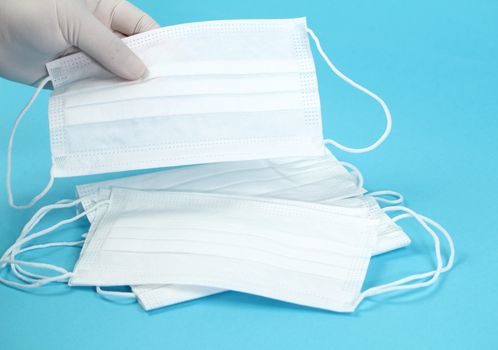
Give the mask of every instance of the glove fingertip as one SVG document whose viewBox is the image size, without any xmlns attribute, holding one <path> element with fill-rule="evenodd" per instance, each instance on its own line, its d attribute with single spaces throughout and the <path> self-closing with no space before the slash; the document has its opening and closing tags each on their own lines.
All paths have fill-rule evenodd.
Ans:
<svg viewBox="0 0 498 350">
<path fill-rule="evenodd" d="M 148 15 L 144 15 L 139 22 L 135 31 L 137 33 L 141 33 L 160 28 L 160 25 Z"/>
<path fill-rule="evenodd" d="M 145 75 L 147 71 L 145 64 L 135 55 L 129 55 L 127 59 L 124 61 L 123 66 L 116 74 L 125 79 L 130 80 L 135 80 L 139 79 Z"/>
</svg>

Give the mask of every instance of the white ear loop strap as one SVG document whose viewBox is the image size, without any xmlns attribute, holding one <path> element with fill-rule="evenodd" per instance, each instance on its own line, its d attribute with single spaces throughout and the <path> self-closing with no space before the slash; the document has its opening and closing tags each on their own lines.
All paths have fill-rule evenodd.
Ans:
<svg viewBox="0 0 498 350">
<path fill-rule="evenodd" d="M 362 189 L 364 185 L 364 178 L 361 172 L 356 166 L 351 163 L 343 161 L 339 161 L 339 163 L 347 169 L 355 176 L 357 181 L 357 185 L 358 189 Z"/>
<path fill-rule="evenodd" d="M 454 243 L 450 235 L 446 229 L 437 222 L 432 219 L 420 214 L 417 214 L 421 219 L 425 221 L 429 224 L 434 227 L 441 233 L 442 233 L 448 243 L 450 252 L 448 259 L 447 264 L 443 267 L 441 272 L 446 272 L 452 268 L 454 263 L 455 256 L 455 252 Z M 391 219 L 395 222 L 400 220 L 412 217 L 410 213 L 404 213 L 406 214 L 401 214 Z M 432 271 L 427 273 L 421 278 L 425 278 L 430 276 L 434 271 Z"/>
<path fill-rule="evenodd" d="M 393 282 L 375 287 L 370 288 L 361 293 L 355 304 L 355 308 L 364 298 L 397 290 L 412 289 L 420 288 L 429 286 L 435 283 L 439 277 L 441 273 L 445 272 L 451 269 L 453 265 L 455 252 L 452 239 L 448 232 L 439 224 L 433 220 L 417 213 L 410 209 L 402 206 L 395 206 L 382 209 L 386 212 L 401 211 L 406 213 L 398 216 L 393 219 L 394 222 L 410 217 L 415 218 L 426 230 L 433 237 L 435 248 L 435 253 L 437 265 L 435 270 L 423 273 L 411 275 Z M 433 226 L 440 231 L 448 242 L 450 250 L 450 254 L 447 262 L 444 267 L 442 263 L 440 241 L 438 237 L 428 224 Z M 420 282 L 409 284 L 409 282 L 426 279 L 430 277 L 430 279 Z"/>
<path fill-rule="evenodd" d="M 134 293 L 132 292 L 127 292 L 111 291 L 105 290 L 103 289 L 99 286 L 96 287 L 96 292 L 100 295 L 104 296 L 105 297 L 114 297 L 123 298 L 136 299 L 136 297 Z"/>
<path fill-rule="evenodd" d="M 44 244 L 40 244 L 27 247 L 22 249 L 17 252 L 17 255 L 21 254 L 25 252 L 30 251 L 41 249 L 56 247 L 80 247 L 84 244 L 84 240 L 79 241 L 67 242 L 57 242 Z M 23 268 L 12 263 L 10 266 L 14 274 L 18 278 L 24 281 L 30 283 L 42 279 L 49 278 L 50 276 L 33 273 L 28 271 Z"/>
<path fill-rule="evenodd" d="M 404 196 L 400 193 L 395 191 L 387 190 L 380 190 L 382 191 L 377 191 L 368 193 L 367 196 L 370 196 L 376 200 L 377 202 L 384 203 L 392 205 L 398 205 L 403 203 L 404 201 Z M 388 197 L 393 197 L 393 199 L 388 198 L 384 198 L 387 196 Z"/>
<path fill-rule="evenodd" d="M 59 201 L 54 204 L 48 205 L 39 209 L 33 216 L 25 225 L 21 233 L 16 241 L 18 241 L 26 236 L 32 229 L 35 226 L 50 212 L 55 209 L 60 209 L 72 207 L 77 204 L 81 202 L 81 200 L 63 200 Z"/>
<path fill-rule="evenodd" d="M 107 200 L 98 203 L 91 208 L 71 218 L 63 220 L 52 226 L 36 233 L 29 234 L 34 225 L 27 231 L 22 239 L 18 239 L 10 248 L 9 247 L 2 257 L 2 260 L 6 259 L 9 255 L 12 257 L 12 253 L 22 246 L 24 244 L 36 238 L 38 238 L 51 233 L 59 228 L 63 226 L 71 223 L 77 221 L 89 213 L 94 211 L 101 206 L 109 204 L 111 200 Z M 69 207 L 72 205 L 64 205 L 64 207 Z M 76 205 L 80 200 L 75 201 Z"/>
<path fill-rule="evenodd" d="M 368 147 L 360 148 L 351 148 L 343 145 L 334 140 L 330 139 L 323 140 L 325 144 L 330 144 L 344 151 L 351 153 L 364 153 L 375 149 L 381 145 L 386 140 L 390 133 L 392 128 L 392 117 L 389 109 L 387 105 L 379 96 L 355 82 L 342 73 L 332 62 L 328 57 L 324 51 L 318 38 L 310 28 L 305 29 L 315 43 L 316 46 L 319 53 L 329 67 L 337 76 L 350 85 L 371 97 L 381 105 L 385 114 L 386 120 L 386 126 L 384 131 L 380 138 Z"/>
<path fill-rule="evenodd" d="M 58 282 L 65 281 L 73 275 L 71 273 L 64 269 L 51 264 L 40 263 L 36 262 L 31 262 L 19 260 L 10 260 L 0 260 L 0 263 L 4 264 L 7 263 L 13 263 L 17 265 L 23 265 L 51 270 L 60 273 L 60 275 L 50 277 L 43 279 L 30 283 L 23 283 L 12 281 L 8 279 L 0 277 L 0 282 L 13 287 L 18 288 L 34 288 L 38 287 L 54 282 Z"/>
<path fill-rule="evenodd" d="M 23 239 L 49 212 L 55 209 L 68 208 L 78 204 L 81 200 L 61 200 L 54 204 L 48 205 L 39 209 L 28 222 L 27 222 L 16 241 L 16 243 Z M 33 274 L 14 264 L 11 264 L 10 266 L 14 274 L 23 281 L 30 282 L 26 279 L 32 280 L 30 277 L 41 278 L 48 277 L 41 275 Z M 20 250 L 20 246 L 14 248 L 10 254 L 11 259 L 14 259 L 16 255 L 22 253 L 26 251 L 32 250 L 30 247 Z M 59 246 L 59 243 L 49 243 L 43 246 L 43 248 L 46 248 L 54 246 Z M 73 242 L 65 242 L 69 245 Z M 2 268 L 5 266 L 3 264 Z M 4 257 L 6 256 L 4 253 Z M 21 276 L 23 275 L 27 277 Z"/>
<path fill-rule="evenodd" d="M 19 205 L 15 204 L 12 191 L 11 179 L 12 171 L 12 152 L 15 135 L 19 125 L 23 118 L 26 113 L 32 105 L 42 90 L 49 81 L 52 79 L 48 76 L 41 81 L 38 85 L 37 88 L 29 101 L 19 114 L 15 121 L 9 138 L 7 158 L 6 177 L 6 185 L 8 201 L 9 205 L 13 208 L 18 209 L 25 209 L 30 208 L 46 195 L 53 185 L 55 179 L 51 171 L 49 182 L 45 188 L 37 195 L 27 204 L 23 205 Z"/>
<path fill-rule="evenodd" d="M 50 264 L 35 262 L 29 262 L 15 259 L 16 255 L 23 251 L 58 246 L 72 246 L 80 244 L 84 241 L 72 242 L 56 242 L 32 246 L 27 248 L 21 249 L 22 245 L 36 238 L 38 238 L 53 232 L 62 226 L 76 221 L 102 206 L 110 204 L 110 200 L 106 200 L 98 203 L 89 209 L 71 218 L 62 221 L 48 228 L 38 232 L 29 234 L 34 227 L 48 212 L 57 208 L 68 208 L 76 205 L 80 203 L 81 199 L 66 203 L 51 205 L 40 209 L 28 223 L 23 230 L 19 239 L 5 252 L 0 260 L 1 268 L 5 268 L 7 264 L 13 266 L 12 270 L 16 276 L 23 275 L 20 279 L 28 283 L 21 283 L 5 279 L 0 277 L 0 282 L 18 288 L 32 288 L 37 287 L 54 282 L 66 282 L 73 274 L 60 267 Z M 28 277 L 21 272 L 19 272 L 19 265 L 23 265 L 42 269 L 46 269 L 61 273 L 61 275 L 52 277 L 34 274 L 27 272 Z"/>
<path fill-rule="evenodd" d="M 37 233 L 30 234 L 34 227 L 50 212 L 56 209 L 70 208 L 80 203 L 82 199 L 78 199 L 73 201 L 65 203 L 58 203 L 46 206 L 39 209 L 28 222 L 24 227 L 15 243 L 3 254 L 2 259 L 4 259 L 9 255 L 17 251 L 21 246 L 29 241 L 42 236 L 53 231 L 59 227 L 65 225 L 67 220 L 62 221 L 58 223 L 53 226 L 43 230 Z M 75 221 L 82 217 L 80 213 L 75 218 L 69 219 Z"/>
</svg>

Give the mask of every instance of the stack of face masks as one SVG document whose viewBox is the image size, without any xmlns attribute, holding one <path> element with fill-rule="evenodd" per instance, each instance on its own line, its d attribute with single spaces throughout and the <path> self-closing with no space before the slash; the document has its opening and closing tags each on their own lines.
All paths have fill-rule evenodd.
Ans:
<svg viewBox="0 0 498 350">
<path fill-rule="evenodd" d="M 167 27 L 125 39 L 148 66 L 148 75 L 139 82 L 124 82 L 112 77 L 85 55 L 79 53 L 47 64 L 50 75 L 39 87 L 51 80 L 55 88 L 49 107 L 52 166 L 51 180 L 46 188 L 26 206 L 15 205 L 10 187 L 11 150 L 16 127 L 38 91 L 16 122 L 10 142 L 7 182 L 10 205 L 20 208 L 32 206 L 47 193 L 56 177 L 84 175 L 137 169 L 206 163 L 76 187 L 79 199 L 63 201 L 41 208 L 26 225 L 17 240 L 3 255 L 1 262 L 18 279 L 0 278 L 3 283 L 16 287 L 33 288 L 55 282 L 67 282 L 73 286 L 94 286 L 103 294 L 136 298 L 148 310 L 231 290 L 339 312 L 351 312 L 366 297 L 395 290 L 411 289 L 430 285 L 453 264 L 453 245 L 447 232 L 434 221 L 401 206 L 402 197 L 388 191 L 369 193 L 363 189 L 363 177 L 354 166 L 337 160 L 322 144 L 328 143 L 350 152 L 365 152 L 377 147 L 389 135 L 391 124 L 389 109 L 380 98 L 341 74 L 324 53 L 317 38 L 302 19 L 274 20 L 217 21 Z M 323 141 L 317 81 L 308 35 L 315 41 L 318 51 L 332 70 L 344 80 L 377 100 L 386 112 L 386 130 L 378 141 L 366 148 L 351 149 L 331 140 Z M 436 266 L 434 270 L 361 291 L 371 256 L 407 246 L 411 240 L 395 222 L 413 216 L 433 238 L 435 243 Z M 48 247 L 83 245 L 80 257 L 72 272 L 50 264 L 19 259 L 23 253 Z M 92 224 L 83 241 L 33 244 L 35 240 L 85 216 Z M 53 210 L 77 206 L 83 208 L 80 213 L 49 228 L 35 232 L 38 223 Z M 434 229 L 447 238 L 451 254 L 445 264 L 442 257 L 439 238 Z M 132 293 L 107 291 L 103 287 L 130 286 Z M 381 209 L 379 202 L 394 205 Z M 386 213 L 400 213 L 392 218 Z"/>
</svg>

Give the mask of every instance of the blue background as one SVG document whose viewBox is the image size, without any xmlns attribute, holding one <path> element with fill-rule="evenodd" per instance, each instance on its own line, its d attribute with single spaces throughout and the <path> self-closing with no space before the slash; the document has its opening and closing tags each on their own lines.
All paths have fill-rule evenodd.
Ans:
<svg viewBox="0 0 498 350">
<path fill-rule="evenodd" d="M 265 349 L 362 348 L 403 349 L 498 349 L 498 223 L 497 187 L 498 113 L 498 1 L 468 1 L 269 1 L 200 1 L 184 0 L 179 1 L 134 1 L 163 25 L 215 19 L 306 17 L 333 61 L 349 76 L 382 96 L 391 107 L 394 119 L 393 134 L 382 147 L 366 155 L 351 155 L 333 151 L 340 159 L 352 161 L 363 171 L 368 189 L 393 189 L 405 194 L 409 206 L 441 222 L 453 235 L 457 250 L 457 265 L 435 286 L 421 291 L 380 297 L 364 302 L 355 314 L 338 314 L 305 308 L 238 293 L 228 293 L 146 314 L 137 304 L 118 304 L 105 301 L 91 290 L 53 286 L 31 294 L 0 286 L 0 349 L 33 349 L 142 348 Z M 363 146 L 374 140 L 384 127 L 381 109 L 369 98 L 355 91 L 330 73 L 316 54 L 326 135 L 352 146 Z M 28 114 L 20 129 L 15 147 L 15 191 L 19 199 L 26 199 L 46 184 L 50 165 L 47 120 L 47 95 L 46 91 Z M 364 287 L 392 280 L 410 273 L 427 270 L 434 265 L 430 239 L 415 223 L 407 221 L 403 225 L 414 241 L 411 247 L 373 259 Z M 9 132 L 15 116 L 32 93 L 32 88 L 0 79 L 0 182 L 4 183 L 5 157 Z M 8 248 L 35 210 L 16 211 L 8 207 L 3 185 L 0 189 L 0 250 Z M 59 179 L 44 203 L 74 196 L 74 185 L 103 177 Z M 69 249 L 41 253 L 41 258 L 72 265 L 77 256 L 77 249 Z M 81 221 L 51 239 L 73 237 L 85 230 L 87 224 Z M 47 224 L 69 216 L 69 211 L 52 215 Z"/>
</svg>

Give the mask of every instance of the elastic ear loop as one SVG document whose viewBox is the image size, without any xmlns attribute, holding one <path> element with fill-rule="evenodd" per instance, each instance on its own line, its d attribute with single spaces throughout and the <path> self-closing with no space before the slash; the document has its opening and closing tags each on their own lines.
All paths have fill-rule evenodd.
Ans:
<svg viewBox="0 0 498 350">
<path fill-rule="evenodd" d="M 61 200 L 55 204 L 46 206 L 40 209 L 28 222 L 24 227 L 16 242 L 22 239 L 52 210 L 60 208 L 64 208 L 73 206 L 74 200 Z M 27 282 L 32 282 L 32 277 L 38 279 L 48 277 L 47 276 L 35 274 L 25 270 L 21 267 L 11 263 L 10 266 L 12 271 L 18 278 Z M 10 255 L 11 259 L 14 259 L 16 255 L 35 249 L 34 247 L 38 247 L 37 249 L 66 245 L 71 246 L 76 242 L 56 242 L 54 243 L 42 244 L 20 249 L 20 247 L 13 249 Z"/>
<path fill-rule="evenodd" d="M 19 253 L 19 248 L 24 244 L 32 240 L 51 233 L 60 227 L 78 220 L 95 210 L 104 205 L 108 205 L 111 200 L 106 200 L 96 204 L 95 206 L 69 219 L 64 220 L 48 228 L 33 234 L 29 234 L 34 225 L 39 222 L 41 218 L 45 216 L 48 212 L 47 208 L 42 208 L 27 225 L 28 229 L 23 230 L 24 237 L 16 241 L 4 254 L 0 260 L 1 268 L 5 268 L 8 263 L 15 266 L 22 265 L 55 271 L 62 275 L 50 277 L 39 275 L 43 278 L 27 283 L 20 283 L 2 278 L 0 278 L 0 282 L 4 283 L 11 286 L 19 288 L 33 288 L 54 282 L 64 282 L 73 275 L 72 273 L 60 267 L 50 264 L 35 262 L 29 262 L 21 260 L 15 260 L 15 255 Z M 45 248 L 53 246 L 68 245 L 76 242 L 55 242 L 41 245 Z M 70 203 L 48 206 L 51 207 L 59 207 L 61 206 L 67 208 L 79 204 L 81 198 Z"/>
<path fill-rule="evenodd" d="M 17 241 L 18 241 L 25 237 L 34 226 L 38 224 L 41 219 L 53 209 L 68 208 L 79 204 L 84 199 L 78 199 L 76 200 L 63 200 L 51 205 L 41 208 L 25 226 Z M 13 249 L 10 255 L 11 259 L 14 259 L 17 254 L 20 254 L 30 250 L 41 249 L 53 247 L 67 246 L 72 247 L 77 246 L 81 246 L 84 244 L 84 240 L 79 241 L 67 242 L 56 242 L 32 246 L 19 250 L 20 247 Z M 37 274 L 27 271 L 21 267 L 11 263 L 10 266 L 13 272 L 18 278 L 27 282 L 32 282 L 33 278 L 38 279 L 48 278 L 49 276 Z M 89 213 L 97 208 L 90 208 L 87 213 Z M 81 236 L 86 239 L 86 233 Z M 83 213 L 77 213 L 84 215 Z"/>
<path fill-rule="evenodd" d="M 75 200 L 63 200 L 59 201 L 54 204 L 48 205 L 39 209 L 33 216 L 25 225 L 16 241 L 16 243 L 25 238 L 40 221 L 50 212 L 56 209 L 60 209 L 69 208 L 79 204 L 81 201 L 81 199 L 77 199 Z M 19 247 L 15 247 L 15 243 L 11 248 L 13 248 L 9 254 L 12 253 L 15 255 L 18 251 Z M 2 256 L 5 257 L 7 252 Z"/>
<path fill-rule="evenodd" d="M 332 62 L 328 57 L 324 51 L 318 38 L 310 28 L 306 28 L 307 32 L 314 41 L 319 53 L 329 67 L 337 76 L 350 85 L 369 96 L 378 102 L 383 109 L 386 119 L 386 126 L 384 131 L 380 138 L 368 147 L 360 148 L 351 148 L 343 145 L 332 139 L 325 139 L 323 143 L 330 144 L 346 152 L 353 153 L 365 153 L 373 150 L 380 146 L 388 137 L 392 128 L 392 117 L 389 109 L 387 105 L 379 96 L 355 82 L 342 73 Z"/>
<path fill-rule="evenodd" d="M 52 232 L 61 226 L 77 220 L 91 211 L 95 210 L 100 206 L 108 203 L 102 202 L 88 210 L 87 212 L 70 219 L 61 222 L 47 229 L 18 241 L 6 251 L 0 262 L 2 262 L 2 269 L 8 263 L 14 266 L 13 270 L 20 265 L 34 266 L 40 268 L 48 268 L 49 265 L 51 270 L 62 272 L 64 276 L 59 276 L 51 277 L 28 273 L 33 277 L 37 276 L 41 280 L 27 285 L 14 282 L 11 285 L 19 287 L 26 286 L 26 288 L 36 287 L 53 282 L 65 282 L 67 278 L 72 274 L 63 269 L 54 265 L 39 263 L 28 263 L 24 261 L 15 260 L 15 254 L 20 252 L 16 249 L 23 244 L 33 239 Z M 83 241 L 79 241 L 77 242 L 59 242 L 40 245 L 44 248 L 63 245 L 74 245 Z M 32 279 L 27 278 L 21 278 L 19 279 L 29 282 L 25 279 L 28 279 L 31 283 Z M 27 250 L 32 250 L 28 246 Z M 19 276 L 16 270 L 15 274 Z M 10 260 L 6 258 L 10 256 Z M 65 206 L 69 207 L 70 205 Z"/>
<path fill-rule="evenodd" d="M 46 187 L 27 204 L 23 205 L 19 205 L 15 204 L 12 191 L 11 179 L 12 167 L 12 152 L 15 135 L 19 125 L 26 113 L 32 105 L 42 90 L 49 81 L 52 79 L 48 76 L 43 79 L 38 85 L 37 88 L 29 101 L 19 114 L 15 121 L 9 138 L 7 158 L 6 177 L 6 186 L 8 202 L 11 207 L 17 209 L 25 209 L 30 208 L 46 195 L 53 185 L 55 178 L 52 172 L 50 174 L 50 179 Z"/>
<path fill-rule="evenodd" d="M 395 191 L 387 190 L 380 190 L 382 191 L 377 191 L 371 192 L 365 195 L 372 197 L 373 198 L 378 202 L 393 205 L 398 205 L 403 203 L 404 201 L 404 196 L 400 193 Z M 384 196 L 390 196 L 395 198 L 393 199 L 385 198 Z"/>
<path fill-rule="evenodd" d="M 110 291 L 102 289 L 102 287 L 98 286 L 96 288 L 96 292 L 100 295 L 104 297 L 104 298 L 113 297 L 123 298 L 134 299 L 136 300 L 136 295 L 132 292 L 128 292 Z"/>
<path fill-rule="evenodd" d="M 363 189 L 364 183 L 364 178 L 361 172 L 357 167 L 352 164 L 348 162 L 343 161 L 339 161 L 339 165 L 340 164 L 350 171 L 356 178 L 357 184 L 358 189 Z"/>
<path fill-rule="evenodd" d="M 84 244 L 84 240 L 79 241 L 65 242 L 59 242 L 35 245 L 27 247 L 18 251 L 14 256 L 30 251 L 41 249 L 57 247 L 80 247 Z M 49 278 L 51 276 L 37 274 L 26 270 L 23 268 L 14 264 L 10 264 L 12 271 L 16 277 L 24 281 L 29 283 L 34 282 L 41 279 Z"/>
<path fill-rule="evenodd" d="M 422 288 L 429 286 L 435 283 L 441 274 L 451 269 L 454 262 L 455 251 L 453 241 L 448 232 L 439 224 L 433 220 L 415 212 L 408 208 L 401 206 L 394 206 L 382 209 L 386 212 L 397 211 L 402 211 L 406 213 L 392 218 L 395 222 L 406 218 L 413 217 L 421 224 L 432 237 L 434 241 L 437 266 L 435 270 L 423 273 L 413 275 L 394 281 L 390 283 L 368 289 L 361 293 L 354 305 L 355 309 L 364 298 L 399 290 Z M 442 264 L 440 241 L 437 235 L 428 225 L 429 223 L 441 232 L 449 244 L 450 252 L 448 260 L 444 267 Z M 430 279 L 425 281 L 411 284 L 407 284 L 413 281 L 425 279 L 430 277 Z"/>
<path fill-rule="evenodd" d="M 13 273 L 19 279 L 28 283 L 32 283 L 41 280 L 46 279 L 52 277 L 45 275 L 37 274 L 29 271 L 11 262 L 10 266 Z M 45 244 L 34 245 L 23 249 L 17 253 L 20 254 L 30 251 L 47 248 L 64 246 L 65 247 L 81 247 L 85 241 L 75 241 L 73 242 L 61 242 Z M 61 280 L 62 281 L 54 281 L 57 282 L 66 282 Z"/>
<path fill-rule="evenodd" d="M 32 229 L 39 223 L 41 219 L 51 211 L 56 210 L 54 209 L 68 208 L 72 207 L 80 203 L 81 199 L 78 199 L 74 201 L 66 204 L 58 204 L 50 205 L 40 209 L 26 225 L 20 236 L 13 245 L 6 250 L 1 259 L 3 261 L 9 256 L 18 251 L 19 248 L 24 244 L 34 239 L 41 237 L 50 233 L 62 226 L 76 221 L 87 215 L 89 213 L 94 211 L 101 206 L 109 204 L 109 200 L 99 202 L 91 208 L 71 218 L 62 221 L 48 228 L 38 232 L 30 234 Z M 5 262 L 4 262 L 1 267 L 5 267 Z"/>
<path fill-rule="evenodd" d="M 29 289 L 43 286 L 44 285 L 55 282 L 60 282 L 65 281 L 73 275 L 71 273 L 64 269 L 51 264 L 24 261 L 20 260 L 0 260 L 0 263 L 13 263 L 17 265 L 24 265 L 38 268 L 42 268 L 50 270 L 61 273 L 60 275 L 46 278 L 30 283 L 22 283 L 13 281 L 0 277 L 0 282 L 6 285 L 17 288 L 24 289 Z"/>
</svg>

